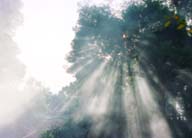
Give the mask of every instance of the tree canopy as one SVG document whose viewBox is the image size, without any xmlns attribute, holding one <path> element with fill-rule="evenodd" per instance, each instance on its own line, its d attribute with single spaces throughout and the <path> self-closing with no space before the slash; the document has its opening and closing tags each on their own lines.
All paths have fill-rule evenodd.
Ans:
<svg viewBox="0 0 192 138">
<path fill-rule="evenodd" d="M 162 136 L 166 138 L 172 137 L 177 138 L 192 137 L 190 121 L 192 117 L 191 107 L 192 75 L 192 39 L 190 30 L 191 24 L 189 24 L 191 11 L 190 8 L 191 1 L 178 1 L 174 0 L 171 4 L 165 1 L 155 0 L 144 0 L 141 2 L 134 2 L 128 5 L 122 12 L 122 17 L 117 17 L 113 15 L 110 8 L 106 6 L 85 6 L 80 9 L 78 23 L 76 27 L 76 34 L 72 44 L 72 50 L 68 58 L 72 65 L 68 71 L 76 75 L 77 80 L 68 87 L 63 88 L 63 92 L 69 94 L 72 98 L 72 103 L 78 103 L 68 107 L 74 109 L 70 115 L 73 121 L 65 123 L 63 127 L 47 131 L 42 136 L 42 138 L 81 138 L 85 138 L 89 137 L 94 138 L 106 138 L 111 137 L 115 138 L 134 137 L 142 137 L 146 138 Z M 163 127 L 162 132 L 166 132 L 166 134 L 156 134 L 161 126 L 157 123 L 163 123 Z M 151 124 L 156 117 L 156 130 L 151 130 Z M 146 89 L 150 89 L 150 92 L 146 92 Z M 183 9 L 184 4 L 187 8 Z"/>
</svg>

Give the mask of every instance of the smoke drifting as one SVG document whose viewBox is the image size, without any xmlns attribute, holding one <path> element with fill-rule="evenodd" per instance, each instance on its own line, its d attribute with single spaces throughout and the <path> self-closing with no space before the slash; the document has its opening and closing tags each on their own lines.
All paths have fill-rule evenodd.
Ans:
<svg viewBox="0 0 192 138">
<path fill-rule="evenodd" d="M 20 114 L 24 112 L 26 106 L 29 102 L 31 98 L 37 94 L 40 88 L 40 86 L 29 84 L 27 84 L 24 78 L 25 76 L 25 65 L 20 62 L 17 57 L 19 53 L 19 49 L 18 49 L 16 44 L 13 39 L 15 31 L 18 26 L 18 25 L 22 24 L 22 16 L 19 11 L 22 5 L 21 1 L 19 0 L 0 0 L 0 129 L 6 125 L 7 125 L 12 122 L 18 118 Z M 0 130 L 0 135 L 1 135 L 1 131 Z M 6 136 L 2 137 L 6 138 Z M 31 85 L 30 87 L 28 86 Z"/>
<path fill-rule="evenodd" d="M 25 68 L 23 64 L 17 59 L 18 50 L 15 43 L 12 38 L 17 25 L 22 22 L 21 14 L 19 13 L 19 9 L 21 6 L 21 2 L 17 0 L 1 0 L 0 3 L 0 21 L 1 19 L 0 26 L 0 77 L 1 75 L 0 82 L 0 102 L 1 100 L 0 109 L 0 125 L 7 123 L 13 119 L 13 116 L 11 116 L 12 112 L 13 111 L 17 109 L 19 105 L 16 103 L 19 103 L 22 99 L 23 98 L 19 96 L 19 86 L 24 76 L 25 72 Z M 18 114 L 15 111 L 14 114 Z"/>
</svg>

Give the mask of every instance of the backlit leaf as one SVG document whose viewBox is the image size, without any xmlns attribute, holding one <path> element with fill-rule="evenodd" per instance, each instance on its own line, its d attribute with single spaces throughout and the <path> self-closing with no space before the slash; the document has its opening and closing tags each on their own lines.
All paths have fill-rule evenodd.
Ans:
<svg viewBox="0 0 192 138">
<path fill-rule="evenodd" d="M 167 21 L 164 25 L 165 27 L 169 27 L 171 25 L 171 21 Z"/>
</svg>

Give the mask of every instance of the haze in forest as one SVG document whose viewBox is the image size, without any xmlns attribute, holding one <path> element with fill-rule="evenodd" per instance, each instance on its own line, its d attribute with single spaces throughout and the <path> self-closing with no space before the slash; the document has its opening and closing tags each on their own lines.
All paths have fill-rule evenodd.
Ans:
<svg viewBox="0 0 192 138">
<path fill-rule="evenodd" d="M 67 62 L 66 57 L 71 49 L 71 42 L 74 36 L 74 29 L 78 16 L 78 3 L 81 1 L 75 0 L 71 1 L 53 0 L 0 0 L 0 7 L 0 52 L 1 53 L 0 64 L 0 136 L 6 138 L 14 137 L 15 138 L 25 134 L 33 130 L 38 124 L 31 126 L 30 122 L 35 122 L 35 114 L 30 115 L 26 112 L 32 112 L 34 113 L 39 112 L 44 114 L 46 112 L 45 107 L 38 109 L 37 104 L 41 105 L 46 104 L 45 95 L 48 93 L 58 93 L 64 86 L 69 85 L 69 83 L 75 80 L 73 74 L 68 74 L 66 70 L 71 65 Z M 15 129 L 17 123 L 22 124 Z M 97 1 L 97 3 L 102 3 L 102 1 Z M 26 126 L 28 129 L 22 128 Z M 39 123 L 42 128 L 41 122 Z"/>
<path fill-rule="evenodd" d="M 0 137 L 9 138 L 120 138 L 187 138 L 192 136 L 192 128 L 191 124 L 192 112 L 191 94 L 192 88 L 192 53 L 192 20 L 191 1 L 163 0 L 124 1 L 110 0 L 86 0 L 82 1 L 78 0 L 67 1 L 59 0 L 0 0 L 0 77 Z"/>
</svg>

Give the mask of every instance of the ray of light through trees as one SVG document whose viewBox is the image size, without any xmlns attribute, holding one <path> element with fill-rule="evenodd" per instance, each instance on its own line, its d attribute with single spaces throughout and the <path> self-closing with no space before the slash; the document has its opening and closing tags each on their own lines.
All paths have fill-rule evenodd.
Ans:
<svg viewBox="0 0 192 138">
<path fill-rule="evenodd" d="M 190 8 L 191 2 L 186 0 L 180 1 L 176 4 L 171 1 L 167 2 L 158 0 L 145 0 L 141 1 L 133 1 L 126 5 L 121 12 L 121 17 L 115 17 L 109 6 L 82 6 L 79 11 L 79 19 L 75 30 L 76 34 L 72 44 L 72 50 L 68 57 L 68 61 L 71 62 L 71 66 L 67 71 L 76 75 L 76 81 L 69 86 L 64 88 L 60 93 L 65 93 L 69 98 L 67 106 L 63 106 L 60 113 L 68 113 L 70 119 L 65 122 L 63 126 L 51 129 L 42 134 L 42 138 L 188 138 L 192 136 L 191 123 L 191 96 L 192 87 L 191 83 L 192 79 L 191 75 L 192 63 L 192 42 L 190 29 L 192 25 L 187 23 L 190 19 L 191 12 Z M 182 6 L 185 2 L 186 9 Z"/>
</svg>

